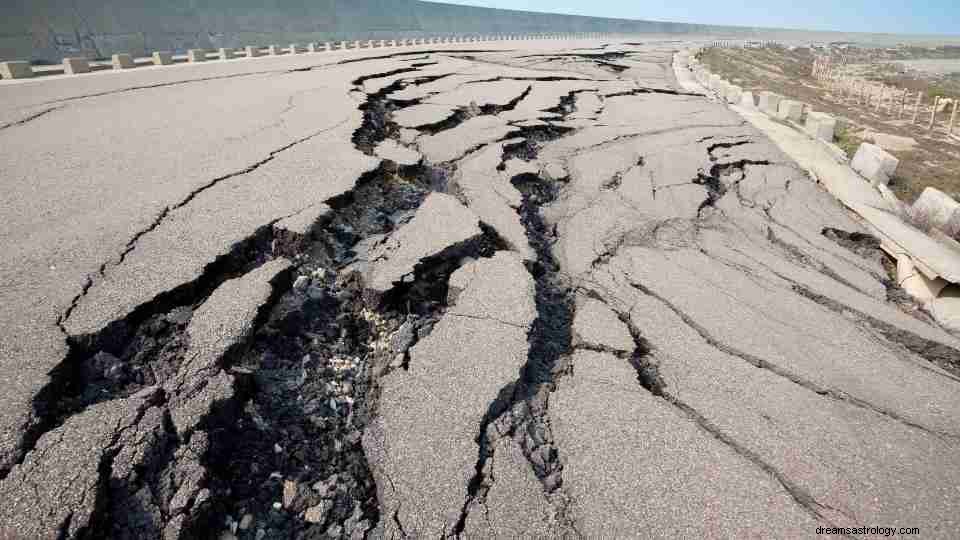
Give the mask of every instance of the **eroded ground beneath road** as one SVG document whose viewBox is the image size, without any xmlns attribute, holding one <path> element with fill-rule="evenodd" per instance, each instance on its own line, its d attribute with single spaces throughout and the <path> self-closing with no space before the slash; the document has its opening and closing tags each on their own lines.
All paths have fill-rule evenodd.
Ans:
<svg viewBox="0 0 960 540">
<path fill-rule="evenodd" d="M 631 536 L 808 536 L 818 525 L 923 524 L 925 535 L 948 538 L 957 530 L 960 342 L 898 308 L 875 246 L 843 242 L 862 232 L 837 203 L 762 136 L 720 105 L 674 89 L 670 45 L 612 45 L 597 49 L 405 54 L 273 75 L 292 84 L 289 108 L 316 106 L 317 96 L 297 101 L 318 87 L 340 116 L 270 149 L 243 168 L 215 176 L 176 198 L 85 281 L 56 321 L 69 350 L 29 403 L 28 419 L 8 446 L 0 489 L 0 531 L 40 538 L 240 538 L 562 537 Z"/>
</svg>

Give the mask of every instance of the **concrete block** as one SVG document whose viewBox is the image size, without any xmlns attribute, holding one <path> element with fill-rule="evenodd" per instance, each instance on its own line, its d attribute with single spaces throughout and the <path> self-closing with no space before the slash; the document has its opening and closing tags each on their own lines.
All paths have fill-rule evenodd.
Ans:
<svg viewBox="0 0 960 540">
<path fill-rule="evenodd" d="M 230 48 L 220 48 L 217 53 L 220 60 L 228 60 L 236 58 L 236 54 L 234 49 Z"/>
<path fill-rule="evenodd" d="M 152 53 L 152 60 L 155 65 L 160 66 L 164 66 L 173 64 L 173 60 L 172 53 L 167 51 L 157 51 Z"/>
<path fill-rule="evenodd" d="M 927 223 L 936 228 L 944 230 L 953 217 L 960 211 L 960 204 L 950 196 L 932 187 L 926 187 L 910 209 L 914 217 Z M 953 231 L 944 231 L 951 235 Z M 952 225 L 955 227 L 956 219 Z"/>
<path fill-rule="evenodd" d="M 374 48 L 375 46 L 375 44 L 373 40 L 368 40 L 365 46 L 368 48 Z"/>
<path fill-rule="evenodd" d="M 745 108 L 754 109 L 756 108 L 756 103 L 754 97 L 753 91 L 746 91 L 741 93 L 741 98 L 740 105 Z"/>
<path fill-rule="evenodd" d="M 779 104 L 782 99 L 782 96 L 768 91 L 762 91 L 759 96 L 759 107 L 762 112 L 772 116 L 776 116 L 778 112 Z"/>
<path fill-rule="evenodd" d="M 742 98 L 742 87 L 734 85 L 729 85 L 726 91 L 726 99 L 728 103 L 733 104 L 739 104 Z"/>
<path fill-rule="evenodd" d="M 939 296 L 941 292 L 949 283 L 941 278 L 931 279 L 927 277 L 920 271 L 915 266 L 911 258 L 905 254 L 901 254 L 897 260 L 897 278 L 898 284 L 909 294 L 921 303 L 925 305 Z"/>
<path fill-rule="evenodd" d="M 290 44 L 288 48 L 289 53 L 292 54 L 298 54 L 300 49 L 299 48 L 298 44 Z"/>
<path fill-rule="evenodd" d="M 90 72 L 90 68 L 88 60 L 85 58 L 65 58 L 63 61 L 64 72 L 70 75 L 86 73 Z"/>
<path fill-rule="evenodd" d="M 380 43 L 377 45 L 381 48 L 387 47 L 386 46 L 386 41 L 381 39 L 378 43 Z"/>
<path fill-rule="evenodd" d="M 862 143 L 851 162 L 851 167 L 874 184 L 888 184 L 890 179 L 895 173 L 896 169 L 899 164 L 899 160 L 882 149 L 878 146 L 868 143 Z"/>
<path fill-rule="evenodd" d="M 33 77 L 33 71 L 29 63 L 24 61 L 9 61 L 7 62 L 0 62 L 0 76 L 4 79 L 20 79 Z"/>
<path fill-rule="evenodd" d="M 311 42 L 307 44 L 307 52 L 310 53 L 314 53 L 319 52 L 320 48 L 320 44 L 313 42 Z"/>
<path fill-rule="evenodd" d="M 112 68 L 115 70 L 131 69 L 136 67 L 135 62 L 130 54 L 112 54 Z"/>
<path fill-rule="evenodd" d="M 192 63 L 204 62 L 207 58 L 207 51 L 204 49 L 189 49 L 188 52 L 188 61 Z"/>
<path fill-rule="evenodd" d="M 392 47 L 396 47 L 397 45 L 397 40 L 393 39 L 395 40 L 390 40 L 390 46 Z"/>
<path fill-rule="evenodd" d="M 246 58 L 255 58 L 260 56 L 260 46 L 247 46 L 245 48 Z"/>
<path fill-rule="evenodd" d="M 349 48 L 348 44 L 349 43 L 345 41 L 341 41 L 339 45 L 339 50 L 346 50 Z"/>
<path fill-rule="evenodd" d="M 790 120 L 796 122 L 801 122 L 804 107 L 804 103 L 793 100 L 781 100 L 778 107 L 777 117 L 783 120 Z"/>
<path fill-rule="evenodd" d="M 352 48 L 356 49 L 360 49 L 361 47 L 361 43 L 359 40 L 355 40 L 353 43 Z"/>
<path fill-rule="evenodd" d="M 271 45 L 267 47 L 267 54 L 271 56 L 277 56 L 282 54 L 282 50 L 280 46 L 278 45 Z"/>
<path fill-rule="evenodd" d="M 832 116 L 826 113 L 820 112 L 809 112 L 806 118 L 805 125 L 806 131 L 813 137 L 817 139 L 829 142 L 833 141 L 836 125 L 836 119 Z"/>
<path fill-rule="evenodd" d="M 960 332 L 960 285 L 952 284 L 942 290 L 938 298 L 934 299 L 929 305 L 930 312 L 936 321 L 943 327 L 952 332 Z"/>
</svg>

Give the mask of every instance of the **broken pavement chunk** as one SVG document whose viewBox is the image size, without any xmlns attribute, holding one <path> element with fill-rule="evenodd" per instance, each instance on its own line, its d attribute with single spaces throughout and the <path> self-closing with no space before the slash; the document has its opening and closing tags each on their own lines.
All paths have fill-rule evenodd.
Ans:
<svg viewBox="0 0 960 540">
<path fill-rule="evenodd" d="M 601 301 L 580 296 L 578 299 L 573 326 L 575 346 L 583 346 L 624 353 L 630 352 L 635 348 L 635 344 L 626 325 L 617 316 L 611 308 Z"/>
<path fill-rule="evenodd" d="M 233 392 L 232 377 L 222 371 L 221 360 L 233 348 L 242 344 L 252 334 L 256 317 L 273 293 L 275 283 L 291 265 L 285 259 L 275 259 L 238 278 L 226 281 L 218 287 L 202 306 L 198 308 L 187 329 L 190 339 L 190 346 L 177 373 L 165 386 L 171 395 L 170 404 L 172 418 L 178 433 L 185 434 L 194 429 L 216 401 L 230 398 Z"/>
<path fill-rule="evenodd" d="M 102 486 L 101 468 L 122 467 L 117 456 L 127 445 L 143 445 L 146 438 L 139 425 L 148 410 L 162 400 L 163 392 L 156 387 L 149 387 L 127 398 L 100 403 L 66 420 L 64 424 L 41 437 L 35 449 L 27 455 L 22 464 L 15 466 L 0 487 L 0 538 L 73 538 L 88 525 L 99 501 L 98 492 L 108 486 Z"/>
<path fill-rule="evenodd" d="M 477 217 L 452 196 L 434 192 L 427 197 L 410 222 L 400 228 L 386 240 L 372 249 L 369 259 L 371 263 L 364 277 L 366 288 L 374 299 L 389 291 L 405 277 L 413 273 L 417 264 L 423 259 L 440 254 L 482 234 Z"/>
<path fill-rule="evenodd" d="M 519 376 L 528 356 L 527 334 L 536 315 L 533 280 L 516 253 L 501 251 L 491 258 L 477 260 L 456 271 L 451 278 L 451 288 L 461 289 L 454 307 L 445 314 L 430 334 L 410 350 L 409 370 L 397 370 L 384 379 L 378 415 L 363 434 L 363 445 L 376 481 L 382 516 L 394 517 L 380 520 L 384 535 L 374 537 L 395 538 L 402 534 L 418 537 L 452 534 L 460 517 L 471 478 L 475 475 L 478 455 L 477 434 L 481 421 L 493 405 Z M 537 509 L 529 508 L 526 515 L 533 516 Z"/>
<path fill-rule="evenodd" d="M 421 151 L 428 160 L 433 163 L 447 162 L 459 158 L 471 150 L 482 145 L 502 138 L 515 129 L 495 116 L 485 115 L 471 118 L 465 121 L 458 126 L 444 131 L 435 135 L 424 136 L 419 139 L 419 146 Z"/>
<path fill-rule="evenodd" d="M 463 536 L 467 538 L 557 538 L 562 536 L 557 524 L 551 522 L 552 509 L 543 493 L 543 488 L 517 443 L 507 436 L 497 442 L 494 452 L 492 472 L 493 484 L 483 504 L 474 502 L 468 513 Z"/>
<path fill-rule="evenodd" d="M 415 165 L 421 161 L 422 157 L 419 152 L 401 145 L 392 139 L 386 139 L 378 145 L 374 150 L 374 154 L 378 157 L 395 163 L 399 165 Z"/>
</svg>

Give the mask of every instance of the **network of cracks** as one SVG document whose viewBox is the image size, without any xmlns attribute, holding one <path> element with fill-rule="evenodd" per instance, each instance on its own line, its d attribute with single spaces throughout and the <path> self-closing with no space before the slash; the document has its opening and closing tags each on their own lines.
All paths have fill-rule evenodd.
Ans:
<svg viewBox="0 0 960 540">
<path fill-rule="evenodd" d="M 494 226 L 480 222 L 480 233 L 419 260 L 412 271 L 382 294 L 371 294 L 360 270 L 376 245 L 410 222 L 430 194 L 441 193 L 464 201 L 457 179 L 460 165 L 475 149 L 448 162 L 401 164 L 388 160 L 356 180 L 353 190 L 325 202 L 328 208 L 307 231 L 295 235 L 270 222 L 204 269 L 198 278 L 157 297 L 95 335 L 68 336 L 70 351 L 34 404 L 38 420 L 24 435 L 19 465 L 45 434 L 61 429 L 75 417 L 110 402 L 127 399 L 133 411 L 107 440 L 98 462 L 91 514 L 81 524 L 70 515 L 59 527 L 62 538 L 368 538 L 387 520 L 404 532 L 399 514 L 385 515 L 363 443 L 364 432 L 377 415 L 382 382 L 411 367 L 410 350 L 427 337 L 457 299 L 449 279 L 460 267 L 512 248 Z M 564 487 L 564 456 L 551 427 L 550 397 L 574 370 L 573 358 L 578 349 L 609 353 L 634 368 L 638 386 L 665 401 L 774 477 L 801 507 L 820 517 L 821 509 L 811 496 L 759 457 L 742 448 L 668 389 L 661 376 L 650 344 L 626 308 L 609 304 L 634 341 L 628 351 L 577 340 L 572 328 L 579 297 L 608 304 L 609 297 L 565 272 L 557 258 L 558 227 L 542 211 L 563 196 L 569 179 L 545 170 L 526 170 L 508 179 L 523 198 L 515 210 L 533 254 L 523 262 L 534 284 L 535 317 L 527 333 L 528 355 L 515 380 L 499 389 L 476 428 L 476 471 L 463 489 L 461 514 L 444 536 L 462 536 L 471 512 L 479 511 L 492 486 L 491 463 L 498 442 L 507 437 L 519 447 L 552 510 L 562 536 L 581 537 L 569 510 L 574 501 Z M 227 285 L 272 265 L 276 268 L 247 328 L 202 370 L 189 329 L 202 323 L 204 305 Z M 367 81 L 394 77 L 393 82 L 365 95 L 362 125 L 352 134 L 355 149 L 371 156 L 385 140 L 416 150 L 392 117 L 424 101 L 393 99 L 390 94 L 437 81 L 449 75 L 420 75 L 427 62 L 384 73 L 371 73 L 353 82 L 359 93 Z M 495 144 L 504 143 L 499 172 L 515 161 L 534 163 L 546 145 L 578 133 L 568 121 L 577 113 L 577 97 L 590 90 L 570 91 L 536 123 L 514 123 Z M 696 228 L 720 212 L 717 201 L 736 195 L 747 168 L 771 165 L 767 160 L 726 160 L 718 153 L 751 141 L 743 137 L 707 146 L 712 165 L 685 182 L 702 187 L 706 196 L 689 220 Z M 472 103 L 458 107 L 444 120 L 415 128 L 421 135 L 438 136 L 474 118 L 511 112 L 531 93 L 530 85 L 513 99 L 499 104 Z M 882 334 L 918 354 L 948 367 L 954 351 L 874 320 Z M 615 76 L 630 68 L 618 63 L 626 53 L 599 52 L 547 56 L 554 60 L 583 60 Z M 860 254 L 877 257 L 878 245 L 867 236 L 831 229 L 823 234 Z M 200 413 L 185 421 L 177 411 L 191 387 L 191 398 L 213 388 L 214 379 L 226 382 Z M 682 310 L 639 283 L 632 284 L 637 293 L 658 298 L 694 327 Z M 796 292 L 837 310 L 846 309 L 799 286 Z M 553 75 L 512 80 L 561 85 L 565 80 Z M 641 88 L 609 96 L 680 93 Z M 627 178 L 619 172 L 601 187 L 615 191 Z M 593 262 L 603 266 L 620 246 L 612 246 Z M 737 351 L 729 351 L 763 368 L 764 362 Z"/>
</svg>

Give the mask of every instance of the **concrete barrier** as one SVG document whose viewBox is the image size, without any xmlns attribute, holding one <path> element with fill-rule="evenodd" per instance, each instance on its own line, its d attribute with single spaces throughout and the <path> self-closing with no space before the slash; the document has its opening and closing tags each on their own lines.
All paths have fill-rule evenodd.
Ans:
<svg viewBox="0 0 960 540">
<path fill-rule="evenodd" d="M 897 259 L 897 282 L 905 291 L 924 305 L 938 297 L 941 291 L 950 283 L 941 278 L 930 279 L 916 268 L 911 258 L 905 254 L 901 254 Z"/>
<path fill-rule="evenodd" d="M 346 50 L 350 47 L 348 47 L 348 43 L 346 41 L 343 41 L 339 42 L 339 50 Z"/>
<path fill-rule="evenodd" d="M 278 45 L 271 45 L 267 47 L 267 54 L 271 56 L 277 56 L 281 54 L 282 54 L 282 50 L 280 46 Z"/>
<path fill-rule="evenodd" d="M 777 116 L 780 101 L 782 100 L 782 96 L 768 91 L 762 91 L 759 96 L 759 109 L 766 114 L 773 116 Z"/>
<path fill-rule="evenodd" d="M 379 47 L 382 48 L 386 47 L 386 41 L 382 39 L 380 40 L 379 41 Z"/>
<path fill-rule="evenodd" d="M 34 74 L 29 62 L 21 61 L 9 61 L 7 62 L 0 62 L 0 76 L 4 79 L 16 79 L 31 78 Z"/>
<path fill-rule="evenodd" d="M 246 58 L 255 58 L 261 55 L 259 46 L 247 46 L 245 48 Z"/>
<path fill-rule="evenodd" d="M 160 66 L 173 65 L 173 56 L 171 52 L 167 51 L 157 51 L 152 53 L 152 61 L 154 65 Z"/>
<path fill-rule="evenodd" d="M 960 332 L 960 286 L 952 284 L 942 290 L 940 296 L 931 302 L 928 307 L 935 320 L 944 327 L 953 332 Z"/>
<path fill-rule="evenodd" d="M 220 48 L 217 53 L 220 60 L 228 60 L 236 58 L 236 54 L 234 49 L 230 48 Z"/>
<path fill-rule="evenodd" d="M 711 74 L 709 77 L 709 88 L 712 90 L 719 90 L 722 79 L 719 74 Z"/>
<path fill-rule="evenodd" d="M 307 52 L 310 53 L 316 53 L 320 51 L 320 46 L 318 43 L 314 42 L 309 42 L 307 45 Z"/>
<path fill-rule="evenodd" d="M 913 204 L 910 210 L 914 217 L 939 229 L 944 230 L 953 217 L 960 214 L 960 204 L 950 196 L 932 187 L 926 187 L 921 194 Z M 954 234 L 954 231 L 944 231 L 949 235 Z"/>
<path fill-rule="evenodd" d="M 809 112 L 806 118 L 805 125 L 806 131 L 814 138 L 828 142 L 833 142 L 836 125 L 836 119 L 832 116 L 826 113 L 820 112 Z"/>
<path fill-rule="evenodd" d="M 197 63 L 206 61 L 207 57 L 207 51 L 204 49 L 189 49 L 188 52 L 188 61 L 191 63 Z"/>
<path fill-rule="evenodd" d="M 135 63 L 131 55 L 127 54 L 114 54 L 111 59 L 112 67 L 115 70 L 131 69 L 136 67 Z"/>
<path fill-rule="evenodd" d="M 730 85 L 727 89 L 726 99 L 728 103 L 733 104 L 739 104 L 741 101 L 743 92 L 742 87 L 734 85 Z"/>
<path fill-rule="evenodd" d="M 891 177 L 895 174 L 897 166 L 899 165 L 899 160 L 882 149 L 878 146 L 868 143 L 862 143 L 851 162 L 851 167 L 866 178 L 873 184 L 881 184 L 885 185 L 889 183 Z"/>
<path fill-rule="evenodd" d="M 360 49 L 361 47 L 361 43 L 359 40 L 355 40 L 353 43 L 352 48 L 356 49 Z"/>
<path fill-rule="evenodd" d="M 64 73 L 70 75 L 81 74 L 90 72 L 90 68 L 88 60 L 85 58 L 65 58 L 63 61 Z"/>
<path fill-rule="evenodd" d="M 292 54 L 298 54 L 300 49 L 298 45 L 299 44 L 290 44 L 288 48 L 289 53 Z"/>
<path fill-rule="evenodd" d="M 793 100 L 781 100 L 778 107 L 777 117 L 783 120 L 790 120 L 796 122 L 800 122 L 802 118 L 804 107 L 804 103 Z"/>
</svg>

